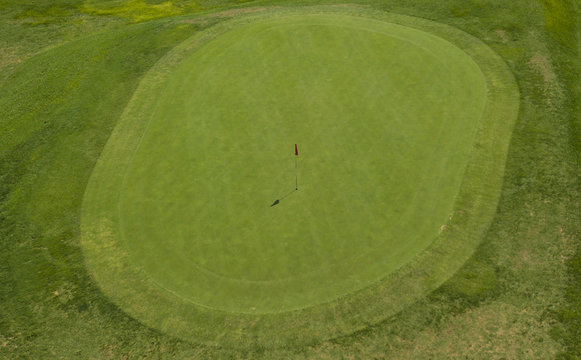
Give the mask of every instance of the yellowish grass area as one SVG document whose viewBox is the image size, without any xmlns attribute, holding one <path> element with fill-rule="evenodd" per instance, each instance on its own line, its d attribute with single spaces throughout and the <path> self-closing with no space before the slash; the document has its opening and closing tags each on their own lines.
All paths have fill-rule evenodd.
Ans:
<svg viewBox="0 0 581 360">
<path fill-rule="evenodd" d="M 101 5 L 96 1 L 91 1 L 79 6 L 79 11 L 90 15 L 99 16 L 117 16 L 129 19 L 130 21 L 139 22 L 159 18 L 178 15 L 184 13 L 185 9 L 184 7 L 176 6 L 173 2 L 168 1 L 158 4 L 149 4 L 144 1 L 146 0 L 129 0 L 121 5 L 113 6 L 105 6 Z M 187 6 L 189 10 L 195 9 L 198 5 L 196 3 Z"/>
</svg>

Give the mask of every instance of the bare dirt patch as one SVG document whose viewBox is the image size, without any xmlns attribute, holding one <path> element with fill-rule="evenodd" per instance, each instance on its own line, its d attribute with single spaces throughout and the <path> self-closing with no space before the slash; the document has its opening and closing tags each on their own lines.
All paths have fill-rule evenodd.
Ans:
<svg viewBox="0 0 581 360">
<path fill-rule="evenodd" d="M 501 39 L 503 43 L 507 43 L 509 40 L 508 36 L 507 36 L 505 31 L 501 29 L 497 29 L 495 32 Z"/>
</svg>

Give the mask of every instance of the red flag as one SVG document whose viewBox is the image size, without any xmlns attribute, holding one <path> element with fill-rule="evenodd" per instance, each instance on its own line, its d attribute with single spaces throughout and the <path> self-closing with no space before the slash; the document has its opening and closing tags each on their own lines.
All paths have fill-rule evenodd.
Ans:
<svg viewBox="0 0 581 360">
<path fill-rule="evenodd" d="M 298 156 L 299 155 L 298 150 L 297 144 L 295 144 L 295 155 Z"/>
</svg>

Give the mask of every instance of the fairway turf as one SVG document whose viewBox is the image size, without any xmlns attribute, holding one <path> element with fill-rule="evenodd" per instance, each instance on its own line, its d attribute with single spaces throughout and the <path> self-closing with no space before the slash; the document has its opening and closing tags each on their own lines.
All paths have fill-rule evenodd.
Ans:
<svg viewBox="0 0 581 360">
<path fill-rule="evenodd" d="M 421 30 L 384 21 L 332 13 L 258 18 L 225 28 L 203 41 L 199 36 L 184 43 L 145 79 L 104 151 L 86 194 L 83 221 L 88 262 L 100 283 L 126 310 L 160 328 L 190 338 L 209 340 L 207 334 L 217 333 L 224 312 L 243 329 L 254 327 L 263 335 L 294 311 L 324 313 L 346 302 L 350 304 L 338 314 L 347 323 L 332 332 L 351 331 L 358 326 L 350 308 L 363 299 L 370 304 L 368 316 L 378 316 L 375 301 L 385 302 L 386 284 L 401 284 L 415 266 L 411 265 L 390 280 L 379 281 L 412 260 L 444 233 L 453 217 L 453 210 L 470 161 L 477 159 L 472 149 L 483 118 L 494 124 L 502 115 L 486 113 L 496 106 L 485 75 L 473 59 L 454 44 Z M 478 243 L 476 234 L 474 242 L 466 242 L 461 253 L 449 252 L 455 259 L 428 251 L 414 261 L 436 267 L 418 288 L 409 278 L 405 295 L 391 312 L 447 278 Z M 295 190 L 293 143 L 300 143 L 300 190 Z M 148 308 L 154 301 L 172 320 L 152 319 Z M 463 206 L 493 209 L 497 197 L 488 195 L 488 201 Z M 196 321 L 200 329 L 184 334 L 182 321 Z M 273 314 L 259 319 L 272 325 L 248 323 L 249 317 Z M 491 212 L 481 214 L 475 223 L 486 225 Z M 514 102 L 508 102 L 508 116 L 514 116 Z M 284 342 L 296 335 L 286 335 L 274 340 Z M 498 186 L 496 174 L 486 180 Z M 355 299 L 347 296 L 365 288 Z M 510 133 L 510 120 L 501 140 Z M 302 331 L 306 323 L 288 331 Z M 488 134 L 477 138 L 485 143 Z M 503 164 L 501 154 L 495 166 Z M 206 318 L 207 325 L 195 319 Z"/>
</svg>

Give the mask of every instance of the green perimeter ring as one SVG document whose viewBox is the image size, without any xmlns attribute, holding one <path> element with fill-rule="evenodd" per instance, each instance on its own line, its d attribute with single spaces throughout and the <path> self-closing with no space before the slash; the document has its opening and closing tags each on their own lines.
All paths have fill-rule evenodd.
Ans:
<svg viewBox="0 0 581 360">
<path fill-rule="evenodd" d="M 350 7 L 306 7 L 301 9 L 265 11 L 223 22 L 179 45 L 153 67 L 143 79 L 110 138 L 123 136 L 124 142 L 108 142 L 99 159 L 87 188 L 82 208 L 82 244 L 88 268 L 99 285 L 115 304 L 132 316 L 147 325 L 187 341 L 206 344 L 240 348 L 253 346 L 274 347 L 313 343 L 354 332 L 395 314 L 436 288 L 456 272 L 475 250 L 492 221 L 500 195 L 507 153 L 513 128 L 518 114 L 519 94 L 513 75 L 500 57 L 481 41 L 455 28 L 423 19 Z M 145 272 L 133 266 L 127 253 L 118 241 L 115 211 L 105 211 L 101 205 L 119 197 L 118 183 L 123 177 L 105 172 L 104 165 L 111 158 L 122 158 L 128 161 L 146 126 L 138 115 L 147 108 L 144 94 L 153 90 L 187 54 L 219 35 L 245 23 L 278 16 L 303 15 L 318 13 L 357 16 L 389 22 L 422 30 L 443 38 L 466 52 L 479 66 L 486 78 L 487 100 L 460 190 L 455 203 L 453 216 L 429 248 L 399 269 L 373 285 L 330 302 L 287 312 L 272 314 L 233 313 L 196 306 L 179 296 L 159 287 Z M 108 177 L 108 182 L 98 181 L 103 175 Z"/>
</svg>

